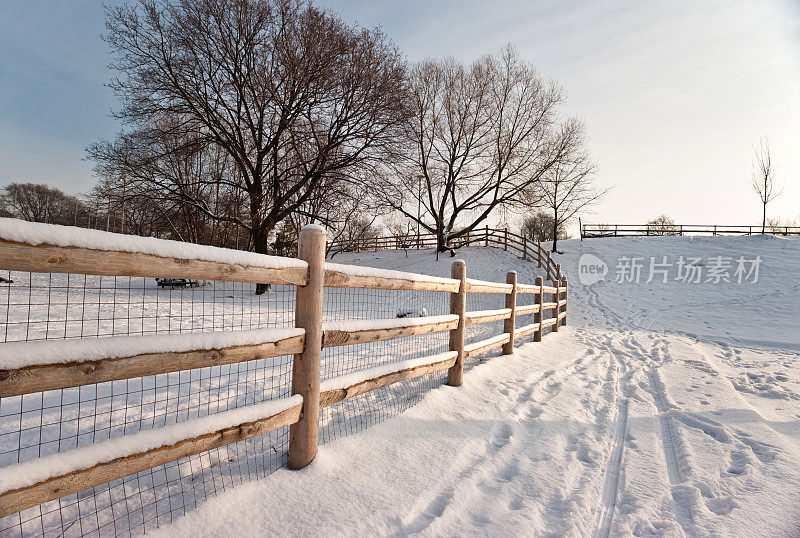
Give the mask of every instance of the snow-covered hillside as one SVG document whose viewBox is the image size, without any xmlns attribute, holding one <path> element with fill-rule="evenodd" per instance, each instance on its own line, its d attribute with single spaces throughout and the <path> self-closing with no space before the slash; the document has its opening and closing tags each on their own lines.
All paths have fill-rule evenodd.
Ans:
<svg viewBox="0 0 800 538">
<path fill-rule="evenodd" d="M 563 242 L 560 260 L 570 280 L 569 327 L 535 344 L 526 339 L 512 356 L 498 356 L 469 370 L 462 387 L 433 389 L 417 406 L 361 433 L 325 444 L 313 464 L 299 472 L 284 470 L 215 497 L 199 509 L 158 532 L 166 536 L 206 534 L 399 535 L 681 535 L 800 536 L 800 241 L 768 237 L 722 238 L 675 238 L 627 238 Z M 472 248 L 461 251 L 470 277 L 500 281 L 513 266 L 522 282 L 534 282 L 537 267 L 497 248 Z M 435 261 L 431 252 L 344 253 L 334 261 L 448 276 L 451 258 Z M 603 281 L 582 286 L 577 268 L 600 259 L 609 270 Z M 629 260 L 642 258 L 639 283 L 627 281 Z M 688 263 L 701 271 L 699 282 L 684 282 Z M 757 282 L 747 262 L 761 256 Z M 659 271 L 648 284 L 651 256 Z M 739 257 L 747 270 L 736 274 Z"/>
</svg>

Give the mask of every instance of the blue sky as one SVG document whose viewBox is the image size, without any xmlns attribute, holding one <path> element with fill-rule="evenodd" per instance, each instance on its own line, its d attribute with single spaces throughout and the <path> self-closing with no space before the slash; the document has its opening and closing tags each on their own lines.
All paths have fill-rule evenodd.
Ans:
<svg viewBox="0 0 800 538">
<path fill-rule="evenodd" d="M 510 42 L 547 77 L 557 80 L 569 94 L 564 113 L 582 117 L 588 126 L 590 150 L 598 164 L 597 183 L 614 188 L 588 220 L 639 222 L 665 212 L 685 223 L 747 223 L 761 220 L 758 202 L 748 185 L 754 144 L 763 133 L 769 136 L 785 191 L 770 208 L 770 214 L 793 218 L 800 216 L 800 0 L 694 0 L 597 2 L 593 0 L 559 1 L 424 2 L 347 0 L 319 2 L 351 22 L 381 27 L 413 61 L 427 57 L 450 55 L 467 62 Z M 48 182 L 72 192 L 88 191 L 93 183 L 91 164 L 83 160 L 85 147 L 94 140 L 111 137 L 122 127 L 107 115 L 117 102 L 105 85 L 111 75 L 106 47 L 99 37 L 103 30 L 103 9 L 99 2 L 86 0 L 0 0 L 0 186 L 11 181 Z"/>
</svg>

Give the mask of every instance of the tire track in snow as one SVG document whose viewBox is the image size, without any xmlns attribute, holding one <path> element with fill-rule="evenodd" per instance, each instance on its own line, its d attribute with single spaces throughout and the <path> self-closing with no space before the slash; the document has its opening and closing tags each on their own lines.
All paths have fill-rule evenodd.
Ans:
<svg viewBox="0 0 800 538">
<path fill-rule="evenodd" d="M 629 400 L 626 398 L 620 402 L 613 450 L 607 467 L 602 497 L 603 509 L 599 514 L 597 530 L 595 536 L 603 538 L 608 538 L 615 511 L 617 499 L 619 494 L 619 484 L 621 467 L 627 431 L 628 411 Z"/>
<path fill-rule="evenodd" d="M 691 506 L 691 496 L 684 486 L 677 455 L 678 451 L 675 439 L 669 411 L 676 407 L 668 401 L 663 381 L 660 377 L 656 368 L 647 373 L 650 384 L 650 391 L 657 409 L 660 428 L 662 447 L 665 459 L 675 513 L 677 521 L 686 535 L 693 536 L 697 535 L 694 525 L 694 517 Z"/>
</svg>

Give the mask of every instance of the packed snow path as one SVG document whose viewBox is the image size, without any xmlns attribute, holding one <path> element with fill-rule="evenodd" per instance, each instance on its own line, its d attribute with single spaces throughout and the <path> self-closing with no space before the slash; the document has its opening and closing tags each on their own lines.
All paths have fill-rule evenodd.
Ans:
<svg viewBox="0 0 800 538">
<path fill-rule="evenodd" d="M 581 287 L 571 273 L 569 326 L 539 343 L 521 344 L 513 356 L 496 356 L 466 372 L 464 386 L 433 390 L 421 404 L 362 433 L 324 445 L 313 465 L 299 472 L 281 470 L 264 479 L 223 494 L 160 532 L 166 535 L 225 534 L 382 535 L 535 535 L 800 536 L 800 309 L 796 272 L 800 259 L 800 242 L 755 238 L 713 238 L 715 242 L 675 238 L 645 240 L 632 239 L 565 244 L 564 266 L 575 267 L 581 249 L 591 248 L 609 262 L 621 255 L 649 256 L 649 249 L 668 255 L 711 255 L 710 247 L 731 252 L 760 252 L 764 260 L 760 286 L 695 286 L 600 283 Z M 353 262 L 443 273 L 450 260 L 433 263 L 416 254 L 377 253 L 350 257 Z M 464 254 L 473 277 L 497 279 L 495 271 L 511 262 L 507 253 L 470 248 Z M 531 265 L 516 261 L 519 272 L 529 274 Z M 721 303 L 730 323 L 719 318 Z M 641 316 L 648 308 L 659 315 Z"/>
</svg>

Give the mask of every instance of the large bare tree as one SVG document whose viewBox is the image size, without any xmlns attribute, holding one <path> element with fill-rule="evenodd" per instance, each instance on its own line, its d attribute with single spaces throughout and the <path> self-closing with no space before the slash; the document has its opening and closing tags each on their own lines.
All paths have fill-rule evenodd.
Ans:
<svg viewBox="0 0 800 538">
<path fill-rule="evenodd" d="M 567 120 L 562 129 L 570 134 L 563 137 L 567 142 L 559 159 L 546 172 L 530 195 L 530 204 L 538 204 L 548 209 L 552 217 L 552 252 L 557 251 L 557 243 L 560 236 L 558 232 L 579 212 L 595 202 L 608 191 L 595 188 L 593 178 L 595 168 L 585 149 L 583 124 L 576 120 Z"/>
<path fill-rule="evenodd" d="M 126 175 L 127 181 L 151 181 L 152 191 L 181 197 L 210 218 L 233 222 L 250 232 L 252 249 L 266 253 L 269 233 L 283 220 L 306 203 L 327 178 L 346 179 L 352 169 L 373 166 L 394 142 L 397 128 L 405 118 L 407 106 L 404 62 L 398 50 L 379 32 L 348 26 L 336 17 L 299 0 L 140 0 L 136 3 L 107 8 L 106 40 L 116 61 L 111 66 L 120 73 L 110 84 L 124 104 L 116 115 L 131 126 L 117 141 L 98 143 L 88 151 L 93 159 Z M 171 168 L 155 162 L 217 149 L 226 155 L 226 165 L 216 173 L 189 174 L 176 184 L 177 174 L 159 175 L 154 170 Z M 241 192 L 245 211 L 222 213 L 208 202 L 207 191 L 219 189 Z M 141 173 L 133 169 L 138 163 L 151 167 Z"/>
<path fill-rule="evenodd" d="M 0 194 L 0 215 L 35 222 L 66 225 L 78 225 L 85 226 L 89 219 L 88 215 L 89 211 L 88 207 L 82 199 L 65 193 L 59 189 L 45 184 L 23 183 L 13 182 L 3 188 Z"/>
<path fill-rule="evenodd" d="M 407 146 L 403 161 L 385 174 L 387 178 L 380 186 L 383 199 L 390 207 L 437 237 L 437 252 L 447 249 L 450 242 L 464 236 L 484 222 L 493 211 L 501 207 L 517 207 L 530 202 L 531 187 L 539 183 L 556 164 L 563 160 L 579 141 L 580 133 L 571 122 L 562 123 L 557 112 L 564 95 L 555 83 L 546 81 L 509 46 L 495 56 L 485 56 L 468 67 L 452 59 L 424 61 L 413 68 L 410 77 L 414 115 L 406 124 L 405 135 Z"/>
<path fill-rule="evenodd" d="M 753 166 L 751 184 L 762 204 L 762 234 L 766 233 L 766 212 L 767 204 L 781 194 L 782 190 L 777 188 L 775 184 L 776 169 L 771 161 L 770 149 L 768 140 L 765 135 L 760 141 L 758 147 L 754 147 L 755 157 L 755 162 Z"/>
</svg>

